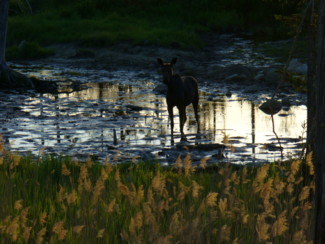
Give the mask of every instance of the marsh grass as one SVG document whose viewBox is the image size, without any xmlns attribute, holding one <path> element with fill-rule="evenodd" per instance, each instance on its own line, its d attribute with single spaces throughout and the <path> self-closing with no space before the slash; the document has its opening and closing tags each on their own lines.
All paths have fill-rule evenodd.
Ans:
<svg viewBox="0 0 325 244">
<path fill-rule="evenodd" d="M 211 167 L 206 166 L 206 161 L 202 160 L 199 167 L 193 167 L 190 154 L 183 158 L 179 158 L 173 167 L 166 168 L 152 162 L 139 162 L 135 159 L 131 162 L 117 165 L 107 162 L 93 162 L 90 158 L 85 162 L 76 161 L 68 157 L 57 157 L 46 155 L 36 159 L 29 156 L 22 157 L 0 147 L 1 151 L 0 164 L 0 238 L 3 243 L 55 243 L 59 241 L 63 243 L 246 243 L 312 243 L 314 176 L 313 165 L 309 157 L 307 161 L 295 160 L 289 162 L 264 164 L 256 167 L 231 165 L 227 164 Z"/>
</svg>

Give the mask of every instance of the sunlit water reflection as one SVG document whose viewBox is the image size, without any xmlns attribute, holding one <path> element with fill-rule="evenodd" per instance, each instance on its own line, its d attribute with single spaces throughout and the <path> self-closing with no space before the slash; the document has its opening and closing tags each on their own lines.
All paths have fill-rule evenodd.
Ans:
<svg viewBox="0 0 325 244">
<path fill-rule="evenodd" d="M 110 78 L 106 78 L 107 73 L 100 74 L 96 73 L 97 79 L 90 83 L 86 83 L 87 88 L 76 92 L 53 95 L 49 94 L 20 95 L 16 94 L 1 94 L 5 108 L 1 112 L 4 116 L 1 121 L 0 132 L 13 150 L 22 151 L 30 151 L 36 154 L 40 151 L 60 153 L 78 156 L 91 154 L 103 158 L 108 157 L 113 158 L 119 151 L 123 160 L 139 156 L 143 158 L 157 158 L 161 161 L 169 163 L 175 158 L 169 156 L 176 155 L 177 151 L 171 140 L 168 116 L 164 95 L 154 94 L 153 89 L 159 82 L 155 79 L 137 78 L 140 74 L 123 71 L 110 74 Z M 259 104 L 241 98 L 235 95 L 228 97 L 218 93 L 212 88 L 201 92 L 200 105 L 200 120 L 201 132 L 199 140 L 196 134 L 196 124 L 191 106 L 187 108 L 188 119 L 185 128 L 189 145 L 200 144 L 225 143 L 228 147 L 223 153 L 226 161 L 235 162 L 253 162 L 272 161 L 280 158 L 279 150 L 271 150 L 278 146 L 272 130 L 271 118 L 258 109 Z M 292 106 L 286 111 L 282 110 L 275 118 L 276 131 L 281 139 L 286 157 L 299 154 L 304 134 L 303 125 L 306 119 L 306 106 Z M 210 157 L 210 163 L 218 162 L 216 150 L 194 151 L 197 158 Z M 60 68 L 47 67 L 38 72 L 40 77 L 45 73 L 45 76 L 66 77 L 67 73 L 63 75 L 59 72 Z M 82 70 L 75 74 L 70 71 L 70 78 L 74 75 L 90 80 L 94 72 Z M 12 118 L 5 114 L 6 109 L 19 110 L 21 115 Z M 175 119 L 176 136 L 175 141 L 176 146 L 180 141 L 178 115 Z M 215 98 L 210 102 L 212 94 Z M 114 142 L 114 133 L 116 137 Z"/>
<path fill-rule="evenodd" d="M 83 158 L 89 154 L 94 155 L 102 159 L 108 157 L 110 161 L 120 154 L 120 161 L 131 159 L 135 157 L 157 159 L 163 164 L 174 163 L 180 153 L 183 157 L 187 151 L 181 148 L 178 118 L 178 112 L 175 107 L 175 128 L 176 132 L 174 143 L 172 143 L 165 97 L 154 92 L 154 88 L 160 83 L 161 77 L 156 74 L 124 70 L 112 72 L 87 65 L 87 60 L 81 61 L 85 65 L 76 64 L 75 60 L 52 60 L 52 63 L 12 64 L 15 69 L 29 75 L 44 79 L 66 82 L 79 80 L 87 87 L 79 91 L 54 94 L 36 94 L 32 92 L 24 94 L 0 92 L 0 100 L 2 104 L 0 111 L 0 130 L 7 147 L 20 152 L 31 152 L 36 155 L 41 151 L 70 155 Z M 263 97 L 269 94 L 245 94 L 245 100 L 239 91 L 243 88 L 241 84 L 233 84 L 231 88 L 233 94 L 230 98 L 224 95 L 229 88 L 229 84 L 200 84 L 200 121 L 201 133 L 196 135 L 196 123 L 191 106 L 187 108 L 188 119 L 184 127 L 188 141 L 183 145 L 212 145 L 209 149 L 191 151 L 192 159 L 197 162 L 204 157 L 210 158 L 209 163 L 224 161 L 242 163 L 272 161 L 280 159 L 279 145 L 273 132 L 271 118 L 258 109 Z M 275 129 L 281 141 L 285 158 L 298 155 L 301 151 L 304 140 L 307 111 L 305 105 L 283 108 L 275 117 Z M 226 36 L 220 36 L 222 45 L 218 45 L 211 51 L 216 58 L 214 65 L 240 64 L 255 67 L 268 67 L 270 63 L 277 63 L 274 59 L 267 57 L 257 50 L 252 41 Z M 222 144 L 228 146 L 222 152 L 213 145 Z"/>
</svg>

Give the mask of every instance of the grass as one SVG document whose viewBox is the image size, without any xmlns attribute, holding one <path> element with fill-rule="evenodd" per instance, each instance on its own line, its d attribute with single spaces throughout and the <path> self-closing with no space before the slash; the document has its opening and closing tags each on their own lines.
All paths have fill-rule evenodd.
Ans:
<svg viewBox="0 0 325 244">
<path fill-rule="evenodd" d="M 10 60 L 30 59 L 34 59 L 43 58 L 53 55 L 55 53 L 54 50 L 53 50 L 49 48 L 45 48 L 41 47 L 38 43 L 32 42 L 26 42 L 21 45 L 21 47 L 15 46 L 11 47 L 6 50 L 6 57 Z"/>
<path fill-rule="evenodd" d="M 230 165 L 226 164 L 215 167 L 207 167 L 203 159 L 199 167 L 193 167 L 189 153 L 184 159 L 179 158 L 173 167 L 165 168 L 152 162 L 139 162 L 135 159 L 131 162 L 117 165 L 107 162 L 100 163 L 94 162 L 89 158 L 87 162 L 79 162 L 68 157 L 41 156 L 36 159 L 29 156 L 22 157 L 4 150 L 2 144 L 0 160 L 0 239 L 5 243 L 55 243 L 59 241 L 65 243 L 152 243 L 313 243 L 313 218 L 314 171 L 310 155 L 306 161 L 296 160 L 289 162 L 264 164 L 256 167 Z"/>
<path fill-rule="evenodd" d="M 43 45 L 55 43 L 73 42 L 93 46 L 105 46 L 126 41 L 141 44 L 176 45 L 183 48 L 196 48 L 201 47 L 205 44 L 201 38 L 201 32 L 218 31 L 251 31 L 255 29 L 263 30 L 270 29 L 277 31 L 282 28 L 280 23 L 275 24 L 274 13 L 285 13 L 289 8 L 291 12 L 297 10 L 296 3 L 286 7 L 276 6 L 272 3 L 259 0 L 219 0 L 191 1 L 179 0 L 171 1 L 159 0 L 155 1 L 143 0 L 117 0 L 113 1 L 105 0 L 85 0 L 75 1 L 47 0 L 43 1 L 31 0 L 34 10 L 33 14 L 18 14 L 19 8 L 12 3 L 12 12 L 17 14 L 11 14 L 9 23 L 8 40 L 9 46 L 17 45 L 23 40 L 39 43 Z"/>
</svg>

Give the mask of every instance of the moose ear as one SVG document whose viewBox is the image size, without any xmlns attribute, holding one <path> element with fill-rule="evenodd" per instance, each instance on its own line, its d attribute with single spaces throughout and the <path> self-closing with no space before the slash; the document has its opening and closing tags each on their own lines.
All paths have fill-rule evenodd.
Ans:
<svg viewBox="0 0 325 244">
<path fill-rule="evenodd" d="M 157 58 L 157 60 L 158 64 L 163 65 L 163 62 L 161 58 Z"/>
<path fill-rule="evenodd" d="M 173 58 L 171 61 L 171 65 L 173 65 L 177 62 L 177 58 Z"/>
</svg>

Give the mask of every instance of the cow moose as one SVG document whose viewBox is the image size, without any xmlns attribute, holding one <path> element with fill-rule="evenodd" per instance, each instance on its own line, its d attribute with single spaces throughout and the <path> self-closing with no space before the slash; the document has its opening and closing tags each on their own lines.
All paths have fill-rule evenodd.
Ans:
<svg viewBox="0 0 325 244">
<path fill-rule="evenodd" d="M 186 114 L 186 107 L 192 103 L 194 111 L 197 124 L 197 131 L 199 134 L 200 127 L 199 123 L 198 106 L 199 98 L 198 87 L 198 83 L 195 77 L 189 76 L 181 76 L 173 72 L 173 67 L 177 61 L 177 58 L 173 58 L 170 63 L 164 63 L 162 59 L 158 58 L 157 60 L 162 70 L 163 81 L 167 86 L 167 93 L 166 97 L 168 112 L 170 120 L 171 126 L 171 136 L 173 137 L 174 120 L 173 119 L 173 109 L 175 106 L 178 108 L 180 121 L 180 130 L 182 139 L 186 139 L 183 129 L 185 123 L 187 119 Z"/>
</svg>

